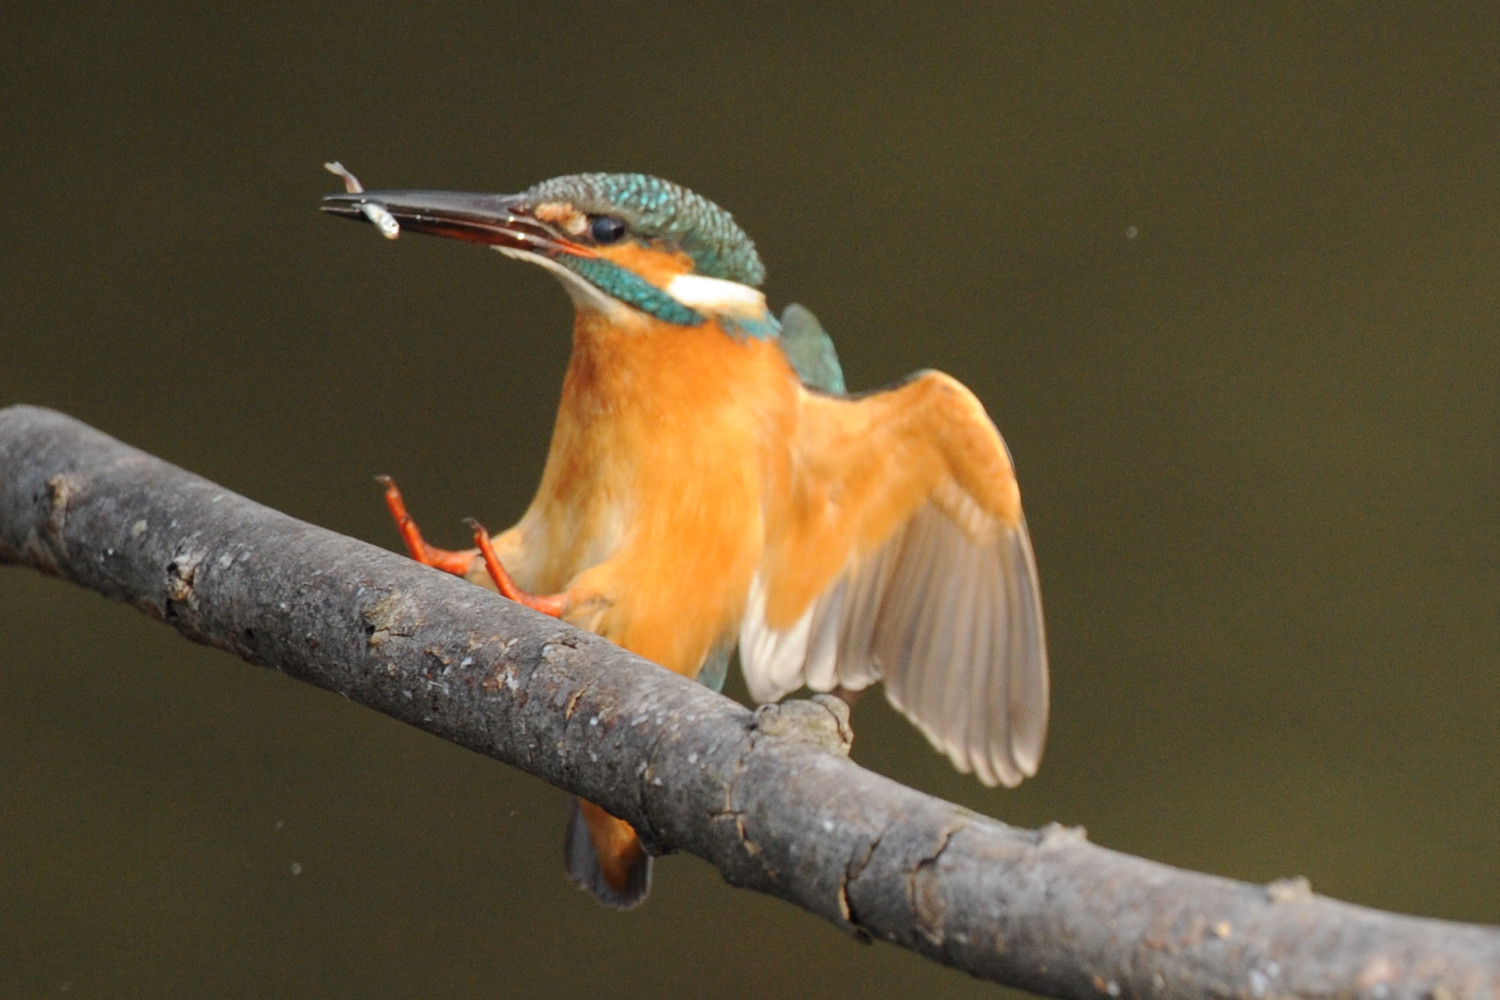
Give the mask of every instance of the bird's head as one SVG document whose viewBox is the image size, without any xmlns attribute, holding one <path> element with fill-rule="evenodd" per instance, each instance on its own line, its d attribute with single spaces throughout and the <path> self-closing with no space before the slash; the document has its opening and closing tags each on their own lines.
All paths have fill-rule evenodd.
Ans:
<svg viewBox="0 0 1500 1000">
<path fill-rule="evenodd" d="M 753 335 L 771 334 L 776 329 L 758 289 L 765 271 L 751 241 L 724 209 L 679 185 L 649 175 L 592 173 L 560 176 L 515 195 L 430 191 L 360 191 L 324 197 L 323 210 L 358 221 L 387 212 L 401 228 L 489 245 L 505 254 L 542 265 L 560 276 L 580 310 L 594 310 L 622 318 L 641 313 L 670 324 L 697 325 L 713 317 Z"/>
</svg>

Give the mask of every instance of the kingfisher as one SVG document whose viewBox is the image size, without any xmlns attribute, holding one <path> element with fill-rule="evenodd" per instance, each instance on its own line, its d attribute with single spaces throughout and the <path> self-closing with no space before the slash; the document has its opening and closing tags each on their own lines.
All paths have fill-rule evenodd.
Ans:
<svg viewBox="0 0 1500 1000">
<path fill-rule="evenodd" d="M 749 693 L 759 703 L 775 701 L 797 690 L 858 692 L 883 679 L 887 696 L 955 766 L 989 786 L 1012 786 L 1037 771 L 1047 731 L 1049 678 L 1037 569 L 1010 453 L 978 398 L 954 377 L 927 369 L 881 391 L 849 394 L 830 338 L 810 311 L 793 303 L 774 316 L 759 288 L 766 275 L 755 246 L 727 211 L 680 185 L 636 172 L 557 176 L 515 195 L 409 190 L 365 191 L 344 168 L 329 164 L 347 186 L 321 204 L 331 214 L 373 223 L 392 238 L 404 229 L 480 244 L 547 269 L 559 279 L 575 305 L 571 353 L 549 451 L 537 493 L 517 525 L 492 536 L 475 521 L 473 549 L 446 551 L 425 541 L 394 482 L 383 477 L 387 504 L 411 557 L 611 640 L 637 654 L 719 690 L 736 645 Z M 629 824 L 590 802 L 573 801 L 563 851 L 569 878 L 612 907 L 632 908 L 649 893 L 652 860 Z"/>
</svg>

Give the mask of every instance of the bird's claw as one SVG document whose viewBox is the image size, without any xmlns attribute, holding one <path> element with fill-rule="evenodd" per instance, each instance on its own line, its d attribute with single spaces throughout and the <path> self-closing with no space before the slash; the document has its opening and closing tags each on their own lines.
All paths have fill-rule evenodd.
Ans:
<svg viewBox="0 0 1500 1000">
<path fill-rule="evenodd" d="M 553 617 L 560 617 L 567 608 L 567 594 L 535 595 L 521 589 L 502 564 L 494 550 L 489 533 L 477 519 L 466 517 L 465 522 L 473 531 L 478 553 L 484 564 L 486 571 L 501 595 L 515 602 Z"/>
<path fill-rule="evenodd" d="M 384 499 L 411 558 L 423 564 L 455 575 L 464 576 L 469 572 L 474 560 L 479 554 L 477 550 L 455 551 L 441 549 L 430 545 L 424 540 L 418 527 L 408 512 L 401 493 L 394 480 L 388 474 L 374 477 L 384 488 Z"/>
</svg>

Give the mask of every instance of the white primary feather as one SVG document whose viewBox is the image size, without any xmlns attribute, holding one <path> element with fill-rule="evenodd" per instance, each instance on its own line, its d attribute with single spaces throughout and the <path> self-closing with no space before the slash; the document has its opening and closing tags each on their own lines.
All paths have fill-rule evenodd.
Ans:
<svg viewBox="0 0 1500 1000">
<path fill-rule="evenodd" d="M 757 574 L 752 581 L 746 613 L 740 636 L 741 657 L 750 694 L 759 702 L 775 701 L 802 685 L 808 634 L 816 607 L 811 608 L 789 629 L 780 632 L 765 625 L 767 596 L 762 578 Z M 751 627 L 752 622 L 759 623 L 758 627 Z M 756 664 L 753 670 L 748 665 L 752 663 Z"/>
</svg>

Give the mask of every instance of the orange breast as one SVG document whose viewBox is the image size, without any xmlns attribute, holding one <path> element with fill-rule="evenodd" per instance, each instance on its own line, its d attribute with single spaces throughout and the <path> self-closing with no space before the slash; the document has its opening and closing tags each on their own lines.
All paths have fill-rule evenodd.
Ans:
<svg viewBox="0 0 1500 1000">
<path fill-rule="evenodd" d="M 711 323 L 692 328 L 646 321 L 624 330 L 594 313 L 580 312 L 551 449 L 537 496 L 519 528 L 521 548 L 513 570 L 524 587 L 544 593 L 567 589 L 575 599 L 569 619 L 677 672 L 695 676 L 709 650 L 736 629 L 762 549 L 766 468 L 780 466 L 795 413 L 797 381 L 775 342 L 731 337 Z"/>
</svg>

